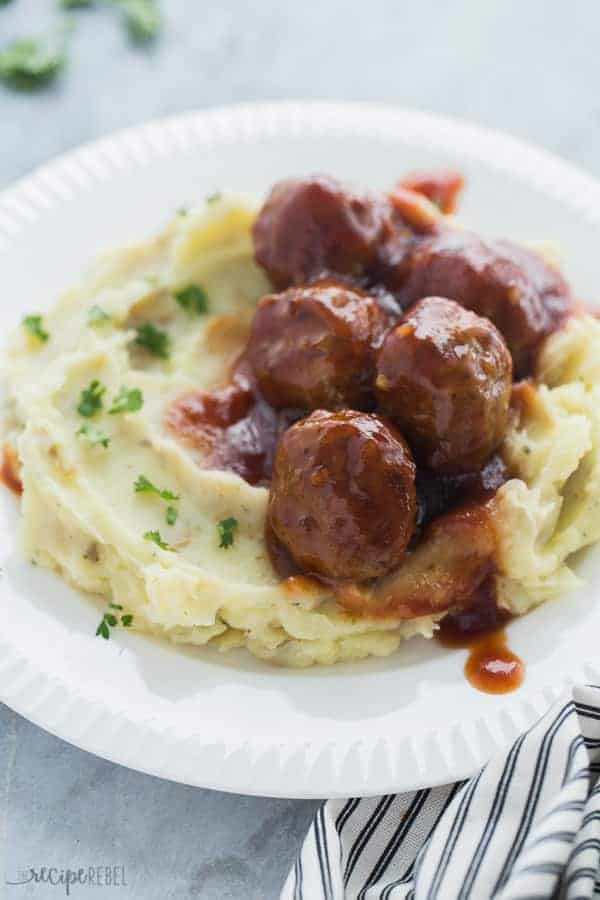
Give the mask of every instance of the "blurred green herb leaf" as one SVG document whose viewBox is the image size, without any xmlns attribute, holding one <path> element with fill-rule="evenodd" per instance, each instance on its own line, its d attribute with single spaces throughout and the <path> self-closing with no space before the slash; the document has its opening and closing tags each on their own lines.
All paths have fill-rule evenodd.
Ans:
<svg viewBox="0 0 600 900">
<path fill-rule="evenodd" d="M 169 550 L 171 549 L 168 545 L 162 538 L 160 532 L 157 530 L 152 530 L 144 533 L 143 538 L 154 543 L 162 549 L 165 550 Z"/>
<path fill-rule="evenodd" d="M 86 389 L 82 390 L 80 400 L 77 409 L 80 415 L 84 417 L 91 418 L 102 409 L 102 397 L 106 390 L 105 386 L 100 383 L 97 379 L 94 379 Z"/>
<path fill-rule="evenodd" d="M 99 445 L 108 448 L 110 440 L 110 438 L 100 429 L 91 424 L 84 424 L 76 431 L 76 436 L 86 439 L 92 447 Z"/>
<path fill-rule="evenodd" d="M 103 310 L 99 305 L 94 305 L 88 310 L 87 323 L 89 327 L 97 327 L 107 323 L 111 319 L 110 315 Z"/>
<path fill-rule="evenodd" d="M 115 5 L 123 11 L 127 28 L 132 39 L 138 42 L 148 42 L 156 37 L 161 27 L 161 17 L 155 0 L 111 0 Z"/>
<path fill-rule="evenodd" d="M 18 39 L 13 41 L 0 50 L 0 79 L 12 86 L 20 89 L 29 90 L 37 88 L 49 83 L 53 80 L 66 63 L 66 56 L 64 46 L 64 41 L 49 37 L 47 38 L 30 38 Z"/>
<path fill-rule="evenodd" d="M 118 414 L 126 412 L 135 412 L 142 408 L 143 402 L 143 398 L 142 391 L 137 388 L 129 389 L 125 386 L 122 386 L 113 401 L 112 405 L 108 411 L 111 414 Z"/>
<path fill-rule="evenodd" d="M 39 315 L 28 315 L 22 321 L 22 325 L 30 334 L 41 342 L 46 342 L 49 338 L 48 332 L 44 330 L 42 317 Z"/>
<path fill-rule="evenodd" d="M 228 517 L 217 524 L 217 531 L 220 538 L 219 547 L 227 549 L 233 545 L 234 541 L 234 533 L 239 524 L 236 518 L 232 517 Z"/>
<path fill-rule="evenodd" d="M 208 296 L 206 291 L 200 284 L 191 284 L 173 294 L 178 304 L 190 315 L 198 315 L 205 314 L 208 310 Z"/>
<path fill-rule="evenodd" d="M 157 328 L 150 322 L 146 322 L 136 327 L 137 335 L 135 340 L 136 344 L 143 347 L 153 355 L 164 359 L 168 359 L 170 355 L 170 339 L 167 332 Z"/>
<path fill-rule="evenodd" d="M 134 491 L 137 493 L 153 493 L 165 500 L 178 500 L 180 496 L 167 489 L 162 490 L 158 488 L 144 475 L 140 474 L 134 483 Z"/>
</svg>

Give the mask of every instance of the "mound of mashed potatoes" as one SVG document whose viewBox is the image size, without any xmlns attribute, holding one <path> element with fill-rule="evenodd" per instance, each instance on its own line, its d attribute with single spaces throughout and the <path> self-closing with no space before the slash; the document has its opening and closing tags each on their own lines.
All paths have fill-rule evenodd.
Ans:
<svg viewBox="0 0 600 900">
<path fill-rule="evenodd" d="M 418 634 L 431 638 L 436 628 L 435 616 L 402 621 L 353 615 L 340 609 L 327 589 L 297 579 L 282 583 L 270 564 L 263 536 L 268 492 L 231 473 L 203 468 L 197 450 L 185 446 L 163 425 L 167 405 L 187 391 L 221 385 L 247 337 L 255 303 L 271 287 L 253 259 L 250 228 L 256 212 L 251 203 L 228 196 L 213 198 L 197 210 L 176 217 L 154 240 L 106 254 L 42 321 L 48 340 L 21 326 L 11 339 L 8 358 L 7 444 L 18 456 L 22 485 L 22 538 L 27 557 L 58 572 L 74 586 L 98 597 L 104 610 L 109 602 L 121 606 L 133 629 L 160 635 L 174 642 L 228 648 L 243 646 L 259 657 L 287 665 L 303 666 L 391 654 L 403 639 Z M 549 598 L 570 591 L 578 582 L 568 563 L 571 555 L 600 536 L 600 322 L 581 316 L 548 340 L 540 358 L 537 378 L 506 436 L 504 454 L 514 477 L 499 490 L 494 512 L 499 541 L 498 597 L 502 605 L 518 614 Z M 136 342 L 136 324 L 150 320 L 169 334 L 170 357 L 148 354 Z M 201 284 L 208 298 L 208 311 L 192 310 L 177 302 L 176 295 L 189 284 Z M 90 419 L 77 412 L 83 393 L 96 380 L 102 388 L 102 409 Z M 133 489 L 140 475 L 175 497 L 176 521 L 166 522 L 167 502 L 156 493 Z M 141 392 L 142 407 L 110 414 L 122 389 Z M 222 547 L 218 524 L 233 516 L 238 522 L 232 546 Z"/>
</svg>

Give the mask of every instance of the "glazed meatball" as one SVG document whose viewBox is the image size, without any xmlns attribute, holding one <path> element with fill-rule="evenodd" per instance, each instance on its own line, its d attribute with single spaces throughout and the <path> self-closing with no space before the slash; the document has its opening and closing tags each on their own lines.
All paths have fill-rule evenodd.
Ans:
<svg viewBox="0 0 600 900">
<path fill-rule="evenodd" d="M 423 195 L 400 185 L 388 194 L 359 193 L 326 176 L 311 176 L 303 178 L 283 180 L 274 186 L 260 212 L 253 227 L 255 257 L 278 289 L 308 283 L 332 275 L 359 286 L 385 285 L 393 293 L 405 279 L 410 252 L 423 236 L 437 231 L 441 218 L 438 208 Z"/>
<path fill-rule="evenodd" d="M 294 407 L 304 409 L 353 407 L 359 409 L 374 408 L 373 387 L 376 349 L 381 346 L 388 321 L 376 300 L 365 294 L 328 280 L 305 288 L 291 288 L 282 294 L 265 296 L 259 303 L 254 318 L 246 353 L 261 391 L 269 403 L 277 408 Z"/>
<path fill-rule="evenodd" d="M 501 335 L 491 322 L 447 299 L 431 296 L 422 300 L 410 309 L 402 322 L 389 333 L 378 356 L 376 385 L 379 409 L 397 423 L 412 445 L 420 462 L 431 469 L 448 473 L 469 472 L 480 468 L 501 442 L 506 428 L 512 380 L 512 360 Z"/>
<path fill-rule="evenodd" d="M 400 301 L 406 306 L 423 297 L 439 295 L 455 300 L 462 305 L 491 320 L 502 333 L 512 355 L 516 377 L 522 377 L 530 371 L 536 350 L 541 340 L 557 327 L 570 310 L 572 302 L 568 287 L 561 275 L 536 254 L 507 241 L 484 242 L 473 234 L 447 229 L 421 241 L 413 249 L 404 283 L 400 293 Z"/>
<path fill-rule="evenodd" d="M 334 273 L 362 277 L 365 271 L 371 268 L 376 258 L 378 240 L 382 227 L 380 210 L 373 198 L 350 191 L 334 179 L 323 176 L 284 180 L 274 185 L 252 228 L 256 261 L 265 269 L 274 285 L 279 288 L 309 282 L 323 275 Z"/>
<path fill-rule="evenodd" d="M 282 435 L 276 452 L 268 510 L 268 525 L 303 571 L 330 578 L 361 581 L 383 575 L 401 562 L 414 529 L 416 513 L 415 468 L 408 445 L 396 429 L 376 416 L 349 410 L 336 413 L 317 411 L 294 425 Z"/>
</svg>

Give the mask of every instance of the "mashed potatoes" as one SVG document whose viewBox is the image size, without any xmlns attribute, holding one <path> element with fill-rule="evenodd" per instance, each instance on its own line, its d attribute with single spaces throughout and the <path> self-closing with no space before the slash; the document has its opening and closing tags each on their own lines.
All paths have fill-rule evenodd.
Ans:
<svg viewBox="0 0 600 900">
<path fill-rule="evenodd" d="M 270 565 L 262 537 L 268 490 L 251 486 L 234 474 L 201 468 L 198 451 L 185 446 L 163 427 L 168 403 L 187 391 L 222 384 L 231 363 L 245 342 L 255 302 L 270 288 L 253 260 L 250 233 L 254 208 L 234 198 L 220 198 L 174 221 L 153 241 L 106 255 L 43 321 L 46 342 L 21 327 L 11 341 L 8 363 L 9 403 L 6 438 L 19 454 L 23 487 L 23 541 L 29 558 L 56 570 L 77 587 L 120 606 L 134 629 L 162 635 L 175 642 L 247 647 L 253 654 L 288 665 L 301 666 L 391 653 L 405 636 L 434 634 L 435 622 L 431 616 L 404 622 L 353 616 L 340 610 L 324 588 L 282 585 Z M 570 554 L 600 537 L 600 323 L 587 317 L 573 320 L 547 343 L 539 367 L 540 386 L 506 438 L 506 457 L 516 476 L 499 491 L 496 513 L 502 563 L 498 583 L 501 604 L 519 613 L 551 596 L 567 591 L 578 581 L 567 565 Z M 149 320 L 168 333 L 172 353 L 167 358 L 147 353 L 136 344 L 136 325 Z M 189 284 L 201 284 L 210 300 L 208 313 L 181 306 L 174 295 Z M 77 412 L 82 395 L 96 380 L 103 408 L 91 419 Z M 142 392 L 142 408 L 109 413 L 122 388 Z M 221 547 L 217 524 L 231 516 L 239 522 L 232 547 Z M 135 492 L 134 485 L 140 475 L 179 498 L 170 502 L 151 492 Z M 178 511 L 173 525 L 166 520 L 168 504 Z"/>
</svg>

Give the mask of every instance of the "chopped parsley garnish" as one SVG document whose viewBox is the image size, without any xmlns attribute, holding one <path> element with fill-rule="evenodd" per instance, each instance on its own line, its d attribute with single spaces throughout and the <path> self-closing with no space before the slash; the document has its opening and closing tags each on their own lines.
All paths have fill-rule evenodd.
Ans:
<svg viewBox="0 0 600 900">
<path fill-rule="evenodd" d="M 63 8 L 68 10 L 72 9 L 85 8 L 89 8 L 95 0 L 61 0 L 61 5 Z"/>
<path fill-rule="evenodd" d="M 106 620 L 106 616 L 103 616 L 100 623 L 97 628 L 96 632 L 96 636 L 101 636 L 105 639 L 109 639 L 110 635 L 109 627 Z"/>
<path fill-rule="evenodd" d="M 168 506 L 166 513 L 166 521 L 168 525 L 173 526 L 176 522 L 178 515 L 178 510 L 172 506 Z"/>
<path fill-rule="evenodd" d="M 130 389 L 125 386 L 122 386 L 113 401 L 108 414 L 117 414 L 127 412 L 135 412 L 142 408 L 143 402 L 143 397 L 142 392 L 139 388 Z"/>
<path fill-rule="evenodd" d="M 190 211 L 188 207 L 184 205 L 180 207 L 176 210 L 176 214 L 180 217 L 184 217 L 188 216 Z"/>
<path fill-rule="evenodd" d="M 103 403 L 102 398 L 106 388 L 99 381 L 95 379 L 90 384 L 88 388 L 82 390 L 80 400 L 77 409 L 78 413 L 84 417 L 90 418 L 96 415 L 102 408 Z"/>
<path fill-rule="evenodd" d="M 234 539 L 234 533 L 238 526 L 238 521 L 233 517 L 229 517 L 217 523 L 217 531 L 220 538 L 219 548 L 228 548 L 233 545 Z"/>
<path fill-rule="evenodd" d="M 91 327 L 97 327 L 105 324 L 111 320 L 110 315 L 103 310 L 99 305 L 94 305 L 88 310 L 87 324 Z"/>
<path fill-rule="evenodd" d="M 179 499 L 180 496 L 167 489 L 159 489 L 144 475 L 140 473 L 134 484 L 134 491 L 137 493 L 153 493 L 165 500 L 169 500 L 173 501 Z"/>
<path fill-rule="evenodd" d="M 101 636 L 108 641 L 110 635 L 110 629 L 116 627 L 119 623 L 119 617 L 109 612 L 105 612 L 96 630 L 96 636 Z M 126 627 L 130 627 L 133 621 L 133 614 L 125 614 L 120 617 L 120 624 Z M 109 608 L 120 611 L 124 608 L 120 604 L 109 603 Z"/>
<path fill-rule="evenodd" d="M 216 191 L 206 197 L 206 204 L 212 204 L 219 201 L 223 197 L 222 192 Z"/>
<path fill-rule="evenodd" d="M 108 448 L 110 439 L 102 430 L 91 424 L 85 424 L 80 427 L 76 433 L 76 436 L 84 438 L 89 442 L 91 446 L 103 446 L 104 448 Z"/>
<path fill-rule="evenodd" d="M 206 290 L 201 286 L 197 284 L 191 284 L 186 287 L 174 293 L 175 298 L 178 304 L 187 312 L 191 315 L 201 315 L 207 313 L 208 309 L 208 296 Z"/>
<path fill-rule="evenodd" d="M 157 530 L 152 530 L 144 533 L 143 538 L 154 543 L 162 549 L 167 550 L 171 549 L 168 545 L 162 538 L 160 532 Z"/>
<path fill-rule="evenodd" d="M 151 40 L 157 35 L 161 25 L 161 18 L 155 0 L 113 0 L 114 5 L 123 10 L 127 27 L 132 39 L 139 42 L 146 42 Z"/>
<path fill-rule="evenodd" d="M 167 332 L 159 329 L 150 322 L 146 322 L 136 327 L 137 335 L 135 340 L 136 344 L 143 347 L 155 356 L 165 359 L 169 358 L 170 352 L 170 339 Z"/>
<path fill-rule="evenodd" d="M 42 316 L 38 315 L 28 315 L 22 321 L 22 325 L 29 333 L 33 337 L 42 342 L 46 342 L 49 338 L 48 332 L 44 330 Z"/>
<path fill-rule="evenodd" d="M 46 39 L 25 38 L 13 41 L 0 50 L 0 79 L 16 88 L 25 89 L 34 89 L 50 82 L 64 66 L 66 58 L 62 44 L 55 39 L 50 38 Z"/>
</svg>

